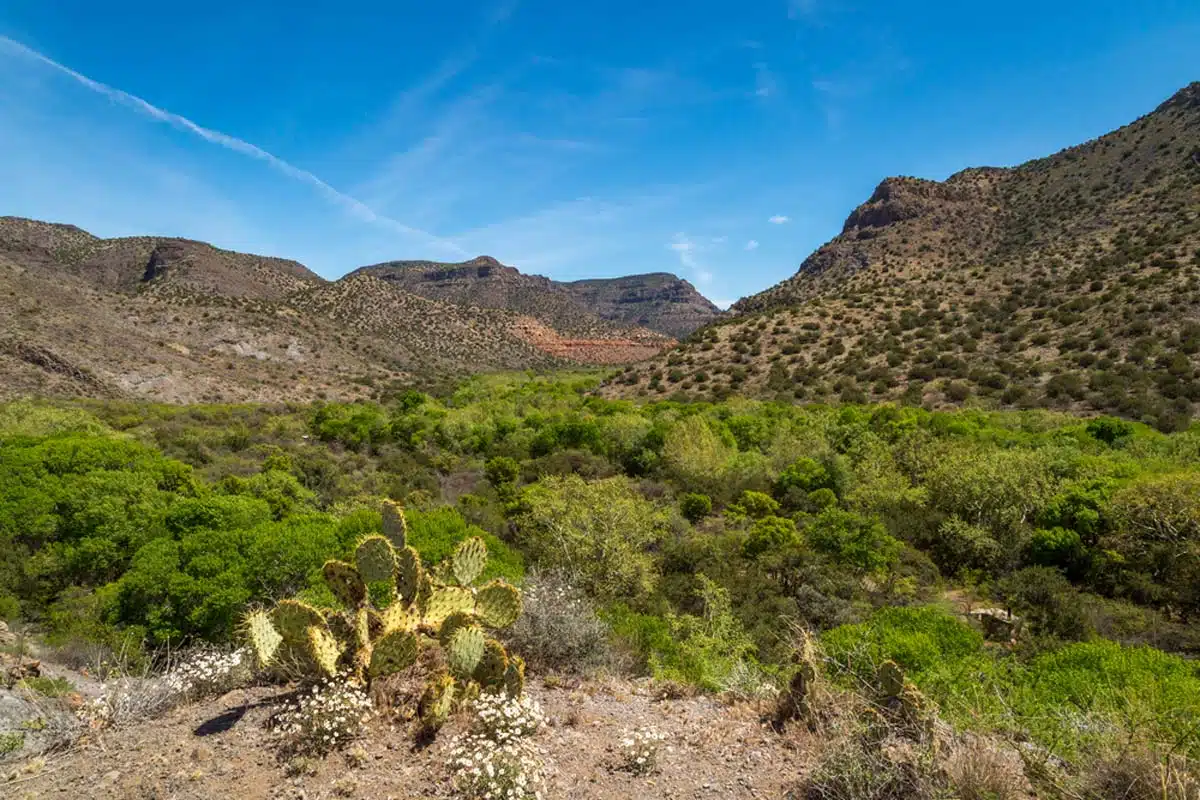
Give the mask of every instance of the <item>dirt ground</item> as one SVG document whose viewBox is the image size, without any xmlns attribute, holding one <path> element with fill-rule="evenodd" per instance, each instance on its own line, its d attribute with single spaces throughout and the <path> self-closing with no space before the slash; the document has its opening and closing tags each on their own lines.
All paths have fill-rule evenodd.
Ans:
<svg viewBox="0 0 1200 800">
<path fill-rule="evenodd" d="M 212 700 L 180 707 L 162 717 L 114 730 L 90 731 L 69 750 L 0 765 L 0 798 L 120 798 L 124 800 L 183 800 L 202 797 L 230 800 L 350 798 L 403 800 L 452 796 L 450 774 L 446 766 L 450 739 L 466 722 L 453 719 L 431 744 L 417 748 L 406 724 L 381 718 L 372 723 L 368 736 L 356 745 L 307 765 L 307 775 L 278 758 L 267 723 L 287 693 L 275 687 L 253 687 Z M 713 697 L 662 698 L 650 685 L 623 681 L 565 682 L 532 682 L 528 692 L 542 704 L 548 722 L 534 739 L 546 765 L 545 798 L 767 798 L 787 796 L 810 759 L 812 741 L 802 732 L 777 733 L 762 720 L 762 708 L 753 702 L 727 704 Z M 658 770 L 644 777 L 620 770 L 620 741 L 630 730 L 651 726 L 667 736 L 661 745 Z"/>
</svg>

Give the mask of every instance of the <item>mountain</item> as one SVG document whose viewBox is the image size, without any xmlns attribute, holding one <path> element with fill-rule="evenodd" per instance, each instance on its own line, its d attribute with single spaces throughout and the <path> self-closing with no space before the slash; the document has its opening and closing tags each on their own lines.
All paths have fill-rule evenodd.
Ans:
<svg viewBox="0 0 1200 800">
<path fill-rule="evenodd" d="M 719 397 L 735 391 L 789 400 L 901 400 L 933 406 L 971 402 L 993 407 L 1047 407 L 1116 414 L 1151 421 L 1166 429 L 1185 425 L 1200 398 L 1200 85 L 1195 82 L 1134 123 L 1087 143 L 1016 167 L 966 169 L 941 182 L 910 177 L 888 178 L 847 219 L 841 233 L 808 257 L 790 279 L 735 304 L 729 314 L 656 359 L 628 370 L 607 388 L 612 394 L 684 393 Z"/>
<path fill-rule="evenodd" d="M 721 313 L 720 309 L 696 290 L 690 282 L 669 273 L 650 273 L 613 278 L 582 280 L 558 284 L 579 303 L 591 309 L 603 319 L 645 327 L 675 338 L 682 338 L 717 318 Z"/>
<path fill-rule="evenodd" d="M 10 300 L 0 304 L 0 397 L 31 394 L 147 397 L 172 402 L 257 401 L 370 396 L 391 387 L 442 380 L 479 371 L 626 363 L 650 357 L 675 341 L 660 333 L 600 318 L 547 279 L 523 275 L 488 258 L 472 262 L 477 273 L 492 268 L 504 274 L 488 294 L 412 292 L 385 267 L 367 268 L 330 283 L 295 261 L 223 250 L 203 242 L 167 237 L 99 238 L 75 226 L 0 216 L 0 295 Z"/>
<path fill-rule="evenodd" d="M 682 337 L 721 314 L 718 308 L 697 292 L 690 283 L 667 273 L 660 273 L 562 283 L 537 275 L 527 275 L 486 255 L 465 262 L 393 261 L 361 268 L 354 273 L 375 276 L 413 294 L 466 306 L 507 310 L 534 318 L 562 332 L 588 337 L 605 337 L 619 329 L 619 336 L 650 341 Z"/>
</svg>

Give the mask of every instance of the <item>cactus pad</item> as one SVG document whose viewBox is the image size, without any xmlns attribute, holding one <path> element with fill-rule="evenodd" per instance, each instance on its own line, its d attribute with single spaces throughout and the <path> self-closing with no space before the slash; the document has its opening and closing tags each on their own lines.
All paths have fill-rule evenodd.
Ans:
<svg viewBox="0 0 1200 800">
<path fill-rule="evenodd" d="M 397 630 L 385 635 L 375 642 L 369 664 L 369 674 L 372 678 L 392 675 L 409 667 L 416 661 L 419 650 L 419 644 L 415 633 L 403 630 Z"/>
<path fill-rule="evenodd" d="M 260 610 L 251 613 L 245 619 L 243 625 L 244 634 L 259 667 L 263 668 L 271 664 L 282 641 L 282 637 L 276 629 L 267 613 Z"/>
<path fill-rule="evenodd" d="M 502 644 L 493 639 L 487 639 L 483 654 L 473 673 L 474 680 L 480 684 L 484 690 L 503 689 L 505 675 L 508 665 L 508 656 Z"/>
<path fill-rule="evenodd" d="M 424 577 L 424 573 L 419 555 L 413 547 L 404 547 L 397 552 L 397 564 L 395 573 L 396 589 L 399 596 L 405 603 L 410 603 L 416 598 Z"/>
<path fill-rule="evenodd" d="M 522 658 L 518 655 L 514 655 L 509 658 L 508 666 L 505 672 L 504 679 L 505 691 L 510 697 L 518 698 L 524 693 L 525 677 L 525 664 Z"/>
<path fill-rule="evenodd" d="M 437 730 L 444 724 L 452 708 L 453 700 L 454 679 L 448 674 L 432 677 L 427 685 L 419 702 L 418 711 L 422 724 L 427 730 Z"/>
<path fill-rule="evenodd" d="M 419 619 L 402 603 L 397 602 L 387 607 L 381 615 L 383 635 L 396 631 L 409 630 L 414 629 Z"/>
<path fill-rule="evenodd" d="M 438 636 L 439 642 L 444 648 L 448 645 L 453 635 L 458 629 L 469 626 L 476 623 L 475 617 L 470 613 L 458 611 L 452 614 L 443 621 L 438 631 Z"/>
<path fill-rule="evenodd" d="M 522 598 L 519 590 L 503 581 L 494 580 L 477 590 L 475 612 L 487 626 L 494 628 L 505 628 L 515 623 L 522 610 Z"/>
<path fill-rule="evenodd" d="M 889 660 L 884 662 L 877 671 L 877 685 L 881 695 L 886 698 L 897 698 L 903 693 L 905 686 L 905 681 L 902 669 L 893 661 Z"/>
<path fill-rule="evenodd" d="M 323 625 L 325 621 L 321 612 L 314 607 L 296 600 L 281 600 L 269 614 L 272 623 L 284 642 L 294 645 L 304 645 L 307 641 L 307 629 L 314 625 Z"/>
<path fill-rule="evenodd" d="M 382 536 L 367 536 L 360 541 L 355 551 L 355 563 L 359 574 L 364 582 L 369 583 L 380 581 L 393 581 L 396 567 L 396 553 L 390 541 Z"/>
<path fill-rule="evenodd" d="M 383 531 L 384 535 L 397 551 L 403 550 L 407 545 L 406 537 L 407 533 L 407 524 L 402 507 L 394 501 L 385 500 L 382 507 Z"/>
<path fill-rule="evenodd" d="M 460 543 L 452 558 L 452 568 L 454 576 L 459 584 L 463 586 L 469 586 L 482 574 L 487 562 L 487 547 L 480 537 L 471 537 Z"/>
<path fill-rule="evenodd" d="M 338 601 L 348 608 L 357 608 L 363 604 L 367 596 L 367 588 L 361 577 L 355 568 L 349 564 L 336 560 L 330 560 L 323 565 L 323 575 L 326 583 Z"/>
<path fill-rule="evenodd" d="M 425 603 L 423 617 L 423 623 L 435 630 L 439 629 L 443 621 L 456 612 L 464 612 L 471 613 L 474 609 L 475 601 L 471 590 L 463 587 L 443 587 L 433 589 Z"/>
<path fill-rule="evenodd" d="M 336 675 L 337 671 L 338 660 L 341 654 L 341 649 L 331 633 L 323 626 L 314 625 L 307 628 L 308 647 L 307 654 L 325 677 L 332 677 Z"/>
<path fill-rule="evenodd" d="M 473 674 L 484 653 L 486 639 L 482 628 L 476 624 L 460 627 L 450 636 L 449 643 L 445 646 L 447 660 L 451 673 L 457 677 L 467 679 Z"/>
</svg>

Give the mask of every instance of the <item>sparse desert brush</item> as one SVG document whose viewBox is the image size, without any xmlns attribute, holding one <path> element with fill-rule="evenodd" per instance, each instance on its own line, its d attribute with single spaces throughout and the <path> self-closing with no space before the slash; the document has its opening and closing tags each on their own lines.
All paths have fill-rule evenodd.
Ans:
<svg viewBox="0 0 1200 800">
<path fill-rule="evenodd" d="M 515 649 L 522 653 L 531 666 L 543 671 L 558 671 L 570 673 L 586 673 L 608 664 L 612 658 L 609 628 L 598 616 L 593 602 L 562 573 L 554 571 L 538 571 L 530 574 L 523 590 L 523 614 L 506 633 L 505 639 Z"/>
<path fill-rule="evenodd" d="M 1145 746 L 1128 748 L 1115 754 L 1101 756 L 1088 766 L 1081 777 L 1082 789 L 1087 800 L 1200 800 L 1200 763 L 1170 752 L 1162 753 Z"/>
<path fill-rule="evenodd" d="M 943 767 L 949 782 L 959 800 L 1020 800 L 1031 795 L 1032 790 L 1024 771 L 1024 763 L 1019 753 L 1010 745 L 1002 741 L 975 736 L 968 736 L 952 746 Z"/>
</svg>

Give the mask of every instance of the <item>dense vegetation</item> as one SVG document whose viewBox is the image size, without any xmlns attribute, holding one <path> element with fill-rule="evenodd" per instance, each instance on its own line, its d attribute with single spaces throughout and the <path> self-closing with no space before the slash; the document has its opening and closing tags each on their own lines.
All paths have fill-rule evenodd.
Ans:
<svg viewBox="0 0 1200 800">
<path fill-rule="evenodd" d="M 1200 671 L 1186 657 L 1200 652 L 1200 427 L 1169 435 L 1115 418 L 1079 419 L 1049 412 L 938 412 L 894 406 L 795 406 L 733 399 L 719 404 L 611 401 L 592 396 L 597 377 L 571 374 L 553 379 L 513 376 L 475 378 L 441 399 L 410 391 L 387 405 L 170 406 L 123 402 L 15 403 L 0 407 L 0 617 L 36 619 L 57 641 L 90 640 L 115 649 L 132 640 L 153 646 L 230 639 L 245 608 L 295 594 L 328 605 L 319 568 L 328 557 L 346 557 L 361 534 L 380 530 L 379 498 L 392 497 L 407 504 L 411 542 L 433 563 L 470 535 L 484 536 L 493 559 L 490 573 L 521 583 L 527 567 L 562 577 L 592 605 L 635 665 L 657 676 L 710 688 L 748 691 L 786 671 L 797 625 L 819 631 L 836 679 L 853 682 L 887 659 L 896 660 L 956 725 L 1018 731 L 1068 757 L 1095 736 L 1139 734 L 1200 755 Z M 995 645 L 948 609 L 963 597 L 1010 608 L 1025 620 L 1018 645 Z"/>
</svg>

